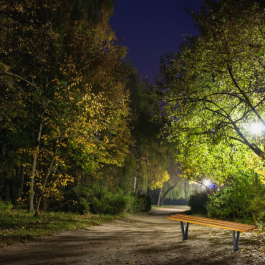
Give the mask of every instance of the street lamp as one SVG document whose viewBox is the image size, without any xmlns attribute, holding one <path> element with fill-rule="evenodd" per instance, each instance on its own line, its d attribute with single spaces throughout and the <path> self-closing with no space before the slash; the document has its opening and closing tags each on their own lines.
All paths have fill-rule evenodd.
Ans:
<svg viewBox="0 0 265 265">
<path fill-rule="evenodd" d="M 206 180 L 203 181 L 203 184 L 208 187 L 211 183 L 211 181 L 206 179 Z"/>
<path fill-rule="evenodd" d="M 260 135 L 262 131 L 265 131 L 265 127 L 263 123 L 259 123 L 255 122 L 257 123 L 251 123 L 249 128 L 250 128 L 251 133 L 255 135 Z"/>
</svg>

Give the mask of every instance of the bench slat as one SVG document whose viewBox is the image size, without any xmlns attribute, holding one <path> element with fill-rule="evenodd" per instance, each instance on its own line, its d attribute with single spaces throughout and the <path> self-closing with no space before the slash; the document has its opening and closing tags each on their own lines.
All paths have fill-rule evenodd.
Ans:
<svg viewBox="0 0 265 265">
<path fill-rule="evenodd" d="M 219 225 L 210 223 L 203 222 L 190 220 L 184 219 L 177 218 L 179 219 L 177 219 L 173 217 L 167 217 L 167 219 L 169 219 L 179 221 L 192 223 L 196 224 L 209 226 L 214 227 L 226 229 L 231 230 L 243 232 L 250 232 L 248 231 L 252 229 L 248 229 L 232 227 L 228 227 L 223 225 Z"/>
<path fill-rule="evenodd" d="M 218 220 L 205 218 L 199 217 L 194 217 L 185 215 L 177 214 L 170 217 L 167 217 L 167 219 L 175 220 L 179 221 L 192 223 L 204 225 L 232 230 L 243 232 L 248 232 L 251 230 L 256 228 L 256 226 L 250 225 L 240 224 L 226 221 L 222 221 Z"/>
<path fill-rule="evenodd" d="M 169 219 L 185 222 L 194 223 L 204 225 L 206 225 L 220 227 L 227 229 L 244 232 L 247 232 L 253 229 L 253 228 L 242 227 L 235 225 L 234 226 L 232 225 L 227 226 L 227 225 L 220 223 L 207 222 L 205 221 L 193 220 L 181 218 L 175 218 L 173 217 Z"/>
<path fill-rule="evenodd" d="M 201 217 L 192 216 L 188 215 L 180 214 L 174 214 L 176 215 L 171 215 L 172 217 L 174 216 L 178 217 L 179 216 L 191 218 L 196 218 L 204 220 L 218 221 L 226 223 L 234 224 L 238 224 L 250 227 L 256 228 L 256 226 L 255 225 L 251 225 L 239 223 L 232 222 L 230 221 L 226 221 L 214 219 Z"/>
<path fill-rule="evenodd" d="M 173 215 L 170 217 L 182 218 L 186 218 L 184 219 L 190 220 L 205 221 L 210 223 L 219 224 L 230 226 L 237 226 L 239 227 L 251 229 L 251 228 L 254 229 L 257 227 L 253 225 L 250 225 L 238 223 L 227 221 L 218 220 L 214 219 L 200 217 L 188 216 L 189 215 L 175 214 L 177 215 Z"/>
</svg>

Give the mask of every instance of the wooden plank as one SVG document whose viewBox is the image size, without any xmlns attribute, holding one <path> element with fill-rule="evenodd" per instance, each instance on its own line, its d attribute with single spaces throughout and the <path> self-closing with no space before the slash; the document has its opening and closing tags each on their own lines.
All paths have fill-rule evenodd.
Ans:
<svg viewBox="0 0 265 265">
<path fill-rule="evenodd" d="M 182 221 L 182 222 L 195 223 L 205 225 L 222 226 L 224 228 L 230 229 L 238 231 L 244 229 L 242 230 L 246 230 L 248 231 L 254 229 L 252 228 L 242 227 L 234 225 L 235 226 L 231 225 L 228 226 L 224 224 L 210 222 L 194 220 L 180 219 L 181 218 L 175 219 L 177 218 L 172 217 L 173 219 L 171 220 Z"/>
<path fill-rule="evenodd" d="M 193 223 L 212 226 L 216 226 L 217 227 L 222 226 L 224 228 L 232 230 L 238 231 L 245 230 L 243 231 L 247 232 L 251 230 L 255 228 L 250 227 L 252 228 L 247 227 L 243 227 L 236 225 L 231 225 L 227 226 L 226 224 L 210 222 L 198 220 L 193 220 L 184 218 L 180 218 L 172 217 L 167 219 L 170 219 L 178 221 Z"/>
<path fill-rule="evenodd" d="M 248 232 L 254 228 L 247 229 L 247 228 L 232 227 L 228 227 L 224 225 L 211 223 L 203 222 L 202 221 L 190 220 L 183 218 L 167 217 L 167 219 L 169 219 L 179 221 L 192 223 L 196 224 L 209 226 L 214 227 L 226 229 L 231 230 L 242 232 Z"/>
<path fill-rule="evenodd" d="M 184 218 L 188 220 L 190 220 L 205 221 L 214 223 L 223 224 L 228 226 L 230 225 L 242 227 L 255 229 L 256 227 L 256 226 L 232 222 L 219 220 L 207 218 L 197 217 L 182 215 L 173 215 L 170 217 L 180 218 Z"/>
<path fill-rule="evenodd" d="M 229 227 L 229 226 L 233 227 L 237 227 L 249 229 L 254 229 L 257 227 L 252 225 L 247 225 L 233 222 L 229 222 L 220 220 L 209 219 L 209 220 L 206 218 L 187 217 L 185 216 L 171 216 L 171 217 L 184 219 L 188 221 L 193 221 L 191 220 L 197 221 L 216 224 L 224 225 Z"/>
<path fill-rule="evenodd" d="M 230 226 L 235 226 L 243 228 L 251 229 L 255 229 L 257 227 L 253 225 L 250 225 L 238 223 L 227 221 L 218 220 L 214 219 L 199 217 L 190 216 L 186 215 L 176 214 L 177 215 L 173 215 L 170 217 L 183 218 L 189 220 L 206 221 L 210 223 L 220 224 Z"/>
<path fill-rule="evenodd" d="M 251 225 L 239 223 L 228 221 L 226 221 L 214 219 L 202 217 L 190 216 L 191 215 L 178 214 L 174 214 L 176 215 L 171 215 L 172 217 L 175 216 L 177 217 L 178 216 L 192 218 L 196 218 L 205 220 L 218 221 L 228 223 L 234 224 L 238 224 L 251 227 L 256 228 L 256 226 L 255 225 Z"/>
</svg>

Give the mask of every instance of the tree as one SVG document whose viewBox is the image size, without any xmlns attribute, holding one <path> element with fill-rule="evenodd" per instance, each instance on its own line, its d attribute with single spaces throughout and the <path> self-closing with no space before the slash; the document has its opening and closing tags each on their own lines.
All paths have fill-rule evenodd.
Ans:
<svg viewBox="0 0 265 265">
<path fill-rule="evenodd" d="M 162 187 L 161 190 L 161 195 L 158 199 L 157 205 L 161 207 L 164 203 L 164 201 L 168 195 L 176 186 L 180 184 L 181 178 L 182 173 L 180 169 L 181 167 L 179 163 L 176 163 L 174 157 L 172 157 L 170 163 L 168 167 L 170 179 L 169 177 L 168 181 L 163 184 L 163 187 L 164 191 L 162 196 Z"/>
<path fill-rule="evenodd" d="M 100 176 L 99 185 L 107 185 L 109 189 L 117 186 L 129 192 L 142 193 L 148 194 L 151 189 L 155 189 L 162 186 L 164 182 L 168 180 L 167 168 L 174 151 L 174 148 L 164 140 L 158 137 L 159 130 L 163 127 L 163 121 L 155 123 L 151 122 L 152 116 L 152 109 L 159 103 L 151 98 L 144 87 L 144 83 L 146 80 L 139 79 L 136 71 L 130 62 L 124 62 L 123 68 L 128 72 L 127 77 L 128 81 L 126 85 L 127 90 L 130 92 L 130 102 L 131 116 L 130 125 L 133 141 L 129 148 L 129 152 L 125 158 L 123 167 L 118 167 L 114 165 L 105 165 Z"/>
<path fill-rule="evenodd" d="M 168 118 L 169 127 L 164 130 L 170 133 L 169 140 L 178 139 L 182 146 L 182 158 L 189 156 L 198 159 L 202 158 L 200 154 L 204 148 L 207 161 L 212 160 L 212 170 L 217 160 L 208 157 L 215 155 L 214 151 L 219 148 L 224 148 L 226 154 L 233 153 L 233 164 L 236 158 L 242 158 L 242 156 L 234 154 L 235 150 L 243 152 L 248 156 L 258 156 L 260 161 L 264 160 L 263 136 L 253 137 L 249 131 L 250 124 L 257 122 L 264 123 L 264 67 L 263 62 L 265 53 L 264 46 L 264 12 L 255 3 L 248 8 L 237 1 L 232 4 L 227 1 L 217 12 L 213 12 L 207 2 L 202 7 L 200 13 L 192 13 L 193 18 L 201 33 L 200 37 L 189 37 L 182 43 L 180 51 L 166 56 L 161 61 L 160 72 L 156 79 L 156 86 L 152 88 L 156 95 L 166 103 L 162 113 Z M 236 160 L 239 163 L 246 163 L 247 159 L 243 161 Z M 215 148 L 209 147 L 215 145 L 220 146 Z M 156 116 L 162 116 L 158 112 Z M 219 167 L 219 171 L 225 168 Z"/>
<path fill-rule="evenodd" d="M 2 157 L 7 144 L 2 141 L 8 138 L 8 132 L 14 131 L 14 135 L 23 136 L 25 144 L 20 143 L 15 146 L 14 153 L 27 159 L 23 163 L 26 175 L 30 175 L 29 210 L 33 210 L 34 194 L 37 190 L 37 203 L 36 215 L 38 213 L 42 196 L 50 196 L 58 193 L 58 187 L 65 185 L 74 178 L 68 171 L 76 166 L 81 167 L 84 172 L 95 172 L 105 164 L 112 164 L 121 165 L 128 150 L 130 142 L 128 93 L 125 89 L 126 80 L 126 73 L 121 67 L 120 60 L 126 55 L 126 49 L 117 43 L 111 30 L 106 28 L 106 22 L 91 24 L 91 20 L 85 20 L 74 21 L 69 18 L 72 11 L 67 12 L 64 8 L 64 16 L 54 22 L 52 16 L 50 21 L 43 15 L 60 9 L 65 2 L 61 1 L 49 1 L 49 6 L 41 1 L 39 5 L 32 1 L 25 7 L 17 2 L 11 13 L 15 13 L 14 18 L 5 12 L 6 5 L 2 6 L 2 14 L 1 70 L 2 94 L 0 119 L 2 132 L 1 137 Z M 31 18 L 33 22 L 23 23 Z M 39 9 L 45 11 L 39 13 Z"/>
</svg>

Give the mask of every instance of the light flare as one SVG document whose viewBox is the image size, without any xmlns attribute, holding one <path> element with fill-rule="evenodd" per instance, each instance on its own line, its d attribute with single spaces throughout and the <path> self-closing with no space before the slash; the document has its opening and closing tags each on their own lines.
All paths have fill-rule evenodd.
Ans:
<svg viewBox="0 0 265 265">
<path fill-rule="evenodd" d="M 256 135 L 260 135 L 264 130 L 265 132 L 265 128 L 264 124 L 260 123 L 254 123 L 250 124 L 250 127 L 249 127 L 252 134 Z"/>
</svg>

